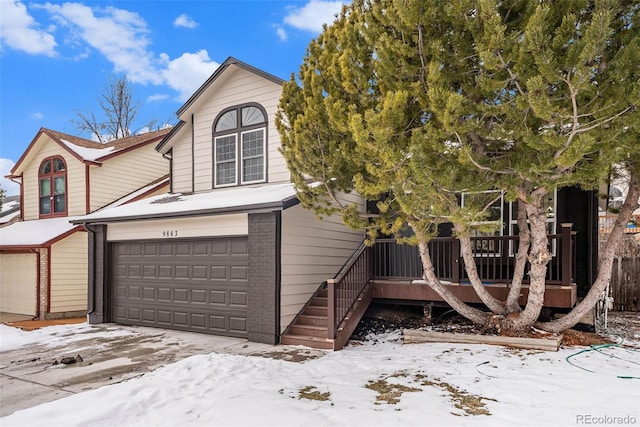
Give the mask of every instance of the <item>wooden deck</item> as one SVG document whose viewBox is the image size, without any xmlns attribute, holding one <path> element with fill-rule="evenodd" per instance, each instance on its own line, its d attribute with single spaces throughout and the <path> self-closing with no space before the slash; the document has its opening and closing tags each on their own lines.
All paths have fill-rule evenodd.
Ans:
<svg viewBox="0 0 640 427">
<path fill-rule="evenodd" d="M 373 279 L 373 299 L 433 302 L 445 302 L 440 296 L 423 281 L 418 281 Z M 576 284 L 566 285 L 549 285 L 545 287 L 544 306 L 552 308 L 571 308 L 577 303 L 577 288 Z M 451 283 L 446 285 L 458 298 L 467 303 L 478 304 L 482 303 L 470 283 Z M 502 283 L 492 283 L 484 285 L 491 295 L 501 300 L 505 300 L 509 290 L 508 284 Z M 523 285 L 519 303 L 525 306 L 528 295 L 528 285 Z"/>
</svg>

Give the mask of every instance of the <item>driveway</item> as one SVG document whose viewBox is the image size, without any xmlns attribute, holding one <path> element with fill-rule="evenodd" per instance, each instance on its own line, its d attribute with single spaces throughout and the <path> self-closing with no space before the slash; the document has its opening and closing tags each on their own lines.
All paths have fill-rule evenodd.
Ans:
<svg viewBox="0 0 640 427">
<path fill-rule="evenodd" d="M 317 357 L 323 353 L 308 349 L 274 346 L 250 342 L 245 339 L 222 337 L 210 335 L 143 327 L 134 327 L 111 324 L 90 325 L 84 324 L 63 326 L 52 338 L 25 345 L 17 349 L 0 352 L 0 418 L 16 411 L 85 391 L 120 382 L 139 376 L 163 366 L 193 355 L 206 354 L 211 352 L 281 358 L 296 361 L 311 357 Z"/>
</svg>

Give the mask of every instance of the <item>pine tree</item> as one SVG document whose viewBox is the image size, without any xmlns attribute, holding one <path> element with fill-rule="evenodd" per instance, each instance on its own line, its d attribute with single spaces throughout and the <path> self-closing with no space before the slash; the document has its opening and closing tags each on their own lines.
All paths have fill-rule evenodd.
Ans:
<svg viewBox="0 0 640 427">
<path fill-rule="evenodd" d="M 405 237 L 408 226 L 414 237 L 401 239 L 419 247 L 426 281 L 452 308 L 476 323 L 501 322 L 504 328 L 522 330 L 535 323 L 542 307 L 549 254 L 543 201 L 549 190 L 571 186 L 594 188 L 604 179 L 612 162 L 624 162 L 631 172 L 632 180 L 628 197 L 609 242 L 600 259 L 599 275 L 586 298 L 568 317 L 540 327 L 556 332 L 573 326 L 596 301 L 609 279 L 614 247 L 620 242 L 623 225 L 637 206 L 640 193 L 640 156 L 638 108 L 640 101 L 640 6 L 634 1 L 603 1 L 541 2 L 482 0 L 427 1 L 421 0 L 356 0 L 309 46 L 298 77 L 285 84 L 277 122 L 283 144 L 282 149 L 303 205 L 323 215 L 340 210 L 347 225 L 367 230 L 370 241 L 380 233 Z M 486 292 L 477 275 L 470 238 L 474 229 L 485 228 L 492 192 L 500 189 L 508 201 L 517 201 L 520 244 L 516 256 L 515 276 L 506 301 L 499 301 Z M 444 222 L 452 222 L 472 285 L 492 314 L 467 306 L 442 286 L 435 275 L 427 244 Z M 377 203 L 378 216 L 365 215 L 353 206 L 341 205 L 336 193 L 354 191 Z M 529 268 L 529 299 L 523 309 L 517 304 L 526 264 Z M 486 194 L 463 207 L 459 203 L 460 193 Z"/>
</svg>

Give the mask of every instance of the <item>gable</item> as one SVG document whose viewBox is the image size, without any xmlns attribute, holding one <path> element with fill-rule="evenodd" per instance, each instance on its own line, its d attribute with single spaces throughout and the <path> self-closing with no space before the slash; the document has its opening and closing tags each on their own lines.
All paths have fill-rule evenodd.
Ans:
<svg viewBox="0 0 640 427">
<path fill-rule="evenodd" d="M 233 173 L 237 175 L 231 186 L 240 185 L 288 182 L 290 177 L 283 158 L 278 150 L 280 146 L 280 137 L 275 125 L 275 120 L 282 89 L 282 80 L 235 60 L 227 60 L 212 76 L 190 99 L 178 112 L 180 123 L 155 149 L 165 154 L 171 151 L 172 163 L 172 191 L 188 193 L 208 191 L 228 184 L 214 185 L 215 169 L 222 166 L 214 161 L 215 156 L 213 130 L 214 123 L 221 114 L 231 109 L 253 106 L 262 111 L 267 119 L 260 133 L 260 150 L 262 174 L 254 175 L 248 182 L 242 178 L 248 175 L 240 169 L 246 166 L 242 159 L 243 153 L 240 147 L 243 129 L 238 126 L 233 142 Z"/>
</svg>

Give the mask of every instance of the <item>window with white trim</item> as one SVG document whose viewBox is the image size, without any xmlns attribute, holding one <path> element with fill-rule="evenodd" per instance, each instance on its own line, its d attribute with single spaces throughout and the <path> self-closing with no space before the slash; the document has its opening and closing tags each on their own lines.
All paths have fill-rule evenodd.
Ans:
<svg viewBox="0 0 640 427">
<path fill-rule="evenodd" d="M 220 113 L 213 124 L 213 187 L 222 187 L 266 182 L 266 114 L 263 108 L 257 104 L 246 104 L 227 109 Z"/>
<path fill-rule="evenodd" d="M 546 211 L 546 226 L 548 235 L 552 235 L 556 234 L 557 226 L 557 188 L 552 191 L 548 192 L 545 198 L 542 202 L 542 206 Z M 510 235 L 518 235 L 519 229 L 517 224 L 518 208 L 517 201 L 510 203 L 509 230 Z M 551 246 L 552 255 L 556 256 L 556 240 L 554 239 Z M 514 256 L 514 249 L 512 245 L 510 245 L 510 255 Z"/>
<path fill-rule="evenodd" d="M 471 232 L 471 236 L 480 239 L 472 239 L 473 245 L 473 251 L 476 256 L 499 256 L 501 253 L 501 244 L 499 241 L 490 239 L 482 239 L 482 237 L 497 237 L 503 235 L 503 218 L 504 194 L 500 191 L 486 191 L 475 193 L 461 193 L 461 207 L 472 207 L 476 209 L 485 209 L 487 216 L 481 221 L 474 223 Z"/>
</svg>

